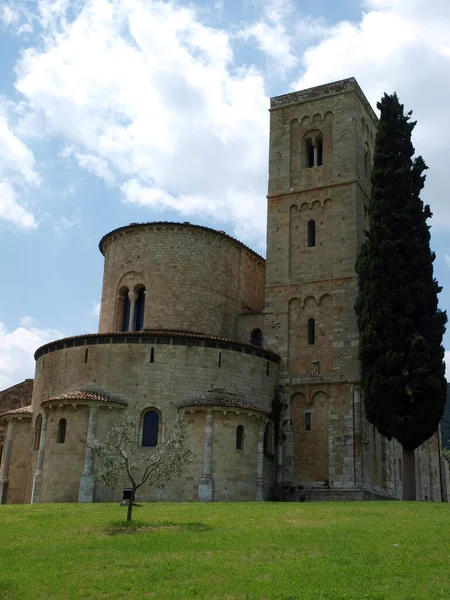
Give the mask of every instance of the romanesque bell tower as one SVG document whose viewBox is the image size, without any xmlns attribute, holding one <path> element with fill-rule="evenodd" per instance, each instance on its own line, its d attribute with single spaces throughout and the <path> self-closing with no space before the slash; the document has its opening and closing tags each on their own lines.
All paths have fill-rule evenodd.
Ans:
<svg viewBox="0 0 450 600">
<path fill-rule="evenodd" d="M 265 302 L 265 344 L 281 356 L 280 385 L 285 404 L 283 456 L 281 461 L 283 482 L 303 485 L 306 489 L 353 489 L 363 485 L 361 457 L 362 411 L 359 387 L 358 332 L 354 304 L 357 293 L 355 262 L 363 236 L 369 193 L 370 170 L 377 118 L 354 78 L 272 98 L 271 103 L 266 283 Z"/>
</svg>

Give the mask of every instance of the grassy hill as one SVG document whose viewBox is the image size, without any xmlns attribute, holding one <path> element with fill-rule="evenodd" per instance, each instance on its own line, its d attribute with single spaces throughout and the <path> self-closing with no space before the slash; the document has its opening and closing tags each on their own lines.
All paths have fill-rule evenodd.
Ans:
<svg viewBox="0 0 450 600">
<path fill-rule="evenodd" d="M 147 504 L 135 509 L 136 520 L 131 528 L 124 525 L 124 509 L 114 504 L 0 506 L 0 600 L 105 600 L 184 599 L 377 600 L 416 600 L 450 598 L 449 544 L 443 532 L 450 530 L 450 505 L 425 503 L 368 502 L 364 503 L 310 503 L 293 504 L 271 503 L 221 504 Z"/>
</svg>

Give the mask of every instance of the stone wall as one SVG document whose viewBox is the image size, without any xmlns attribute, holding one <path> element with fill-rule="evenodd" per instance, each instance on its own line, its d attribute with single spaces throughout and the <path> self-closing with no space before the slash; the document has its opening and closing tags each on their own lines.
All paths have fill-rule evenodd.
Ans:
<svg viewBox="0 0 450 600">
<path fill-rule="evenodd" d="M 263 258 L 229 236 L 208 228 L 188 225 L 158 223 L 125 227 L 105 236 L 101 243 L 101 248 L 105 255 L 105 262 L 99 332 L 120 331 L 121 324 L 119 291 L 125 286 L 131 291 L 137 286 L 144 285 L 146 289 L 144 320 L 144 329 L 160 329 L 198 332 L 236 340 L 237 317 L 243 309 L 262 310 L 264 305 L 264 290 L 265 262 Z"/>
<path fill-rule="evenodd" d="M 33 379 L 27 379 L 22 382 L 0 392 L 0 414 L 7 412 L 10 410 L 30 405 L 33 391 Z M 2 446 L 4 439 L 6 426 L 4 423 L 0 423 L 0 447 Z"/>
<path fill-rule="evenodd" d="M 161 414 L 161 435 L 168 435 L 179 407 L 190 402 L 203 401 L 213 391 L 216 397 L 224 394 L 251 405 L 263 412 L 255 413 L 265 420 L 272 407 L 278 373 L 277 357 L 256 348 L 188 337 L 162 337 L 134 333 L 115 338 L 101 335 L 76 338 L 66 342 L 55 342 L 37 352 L 33 407 L 35 415 L 43 411 L 40 403 L 77 389 L 95 389 L 126 400 L 128 404 L 124 412 L 101 407 L 98 413 L 97 437 L 102 440 L 113 423 L 126 414 L 139 419 L 145 409 L 156 408 Z M 213 474 L 216 481 L 214 500 L 256 500 L 258 418 L 250 411 L 225 406 L 214 411 Z M 86 407 L 70 403 L 59 406 L 57 401 L 48 411 L 48 419 L 43 464 L 42 488 L 40 500 L 48 502 L 76 501 L 85 457 L 88 412 Z M 183 477 L 175 479 L 161 490 L 141 489 L 140 499 L 197 500 L 203 465 L 203 448 L 205 432 L 203 408 L 197 407 L 186 415 L 195 457 Z M 95 500 L 117 499 L 121 494 L 121 488 L 110 493 L 96 485 Z M 244 450 L 236 450 L 236 428 L 240 423 L 245 427 Z M 61 417 L 67 420 L 66 442 L 62 444 L 57 441 L 58 424 Z M 266 460 L 265 475 L 273 470 L 273 462 Z"/>
</svg>

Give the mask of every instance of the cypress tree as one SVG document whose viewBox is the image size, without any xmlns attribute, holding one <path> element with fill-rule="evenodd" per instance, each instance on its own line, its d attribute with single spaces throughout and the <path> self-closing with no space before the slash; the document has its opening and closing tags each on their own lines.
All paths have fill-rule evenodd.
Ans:
<svg viewBox="0 0 450 600">
<path fill-rule="evenodd" d="M 420 193 L 424 185 L 426 164 L 420 155 L 413 159 L 414 149 L 411 140 L 411 134 L 416 122 L 410 121 L 411 112 L 405 114 L 396 94 L 390 95 L 385 94 L 378 106 L 381 114 L 376 139 L 371 180 L 371 195 L 368 208 L 369 231 L 359 253 L 356 268 L 359 278 L 359 294 L 356 305 L 360 335 L 361 376 L 366 416 L 382 435 L 389 439 L 396 438 L 403 447 L 403 499 L 415 500 L 415 477 L 414 450 L 431 436 L 437 429 L 445 408 L 446 394 L 443 336 L 447 319 L 446 313 L 438 309 L 438 293 L 442 291 L 433 275 L 434 254 L 430 249 L 430 233 L 427 221 L 431 216 L 430 208 L 421 202 Z"/>
</svg>

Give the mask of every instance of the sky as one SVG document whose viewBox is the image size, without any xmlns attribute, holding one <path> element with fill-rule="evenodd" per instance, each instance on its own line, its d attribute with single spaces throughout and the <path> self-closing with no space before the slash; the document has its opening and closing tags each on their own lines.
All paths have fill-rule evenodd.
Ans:
<svg viewBox="0 0 450 600">
<path fill-rule="evenodd" d="M 444 132 L 450 132 L 450 4 L 447 0 L 213 0 L 184 1 L 128 0 L 0 0 L 0 270 L 3 283 L 0 295 L 0 390 L 34 375 L 34 350 L 51 339 L 97 331 L 103 264 L 97 243 L 106 232 L 134 221 L 189 221 L 223 230 L 265 254 L 269 97 L 354 76 L 374 108 L 384 92 L 397 92 L 402 103 L 418 122 L 413 135 L 414 144 L 429 166 L 423 200 L 432 207 L 432 248 L 436 252 L 435 275 L 444 289 L 440 296 L 441 308 L 450 309 L 450 210 L 449 145 Z M 444 340 L 450 358 L 450 333 Z"/>
</svg>

